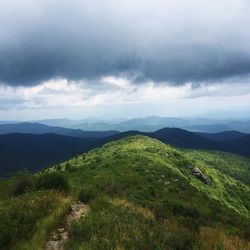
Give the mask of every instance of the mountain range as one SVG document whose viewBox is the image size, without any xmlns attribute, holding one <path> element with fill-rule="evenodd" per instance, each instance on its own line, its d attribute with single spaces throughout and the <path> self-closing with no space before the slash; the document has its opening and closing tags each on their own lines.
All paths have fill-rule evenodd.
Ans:
<svg viewBox="0 0 250 250">
<path fill-rule="evenodd" d="M 87 131 L 106 131 L 113 130 L 117 131 L 122 132 L 130 130 L 138 130 L 142 132 L 152 132 L 162 128 L 169 127 L 173 127 L 185 129 L 190 131 L 199 132 L 217 133 L 219 132 L 236 130 L 237 131 L 245 133 L 250 133 L 250 120 L 248 119 L 241 120 L 225 119 L 225 120 L 202 118 L 188 118 L 168 117 L 151 116 L 143 118 L 136 118 L 124 120 L 120 119 L 114 120 L 88 119 L 82 120 L 58 119 L 42 120 L 36 122 L 47 125 L 52 126 L 57 126 L 77 129 L 81 129 Z"/>
<path fill-rule="evenodd" d="M 24 122 L 24 123 L 2 124 L 0 124 L 0 135 L 3 134 L 17 133 L 28 134 L 43 134 L 52 133 L 56 134 L 61 135 L 76 137 L 85 138 L 89 137 L 100 138 L 112 135 L 117 133 L 117 131 L 84 131 L 80 129 L 75 129 L 60 127 L 54 126 L 50 126 L 38 123 Z"/>
<path fill-rule="evenodd" d="M 153 132 L 159 129 L 167 127 L 171 127 L 180 128 L 191 131 L 196 132 L 215 133 L 227 131 L 236 131 L 244 133 L 250 133 L 250 119 L 242 119 L 238 120 L 230 119 L 224 119 L 194 118 L 165 117 L 153 116 L 143 118 L 123 119 L 102 119 L 92 118 L 80 120 L 62 119 L 51 119 L 32 121 L 27 122 L 9 121 L 0 121 L 0 125 L 20 124 L 28 126 L 28 124 L 26 123 L 33 124 L 29 127 L 35 126 L 35 124 L 45 125 L 47 126 L 61 128 L 76 129 L 86 131 L 107 131 L 111 133 L 115 131 L 123 132 L 131 130 L 137 130 L 143 132 Z M 65 133 L 74 134 L 74 133 L 78 134 L 80 132 L 74 131 L 61 131 L 61 134 L 65 135 Z M 41 130 L 47 130 L 50 132 L 54 132 L 45 127 L 41 127 Z M 85 137 L 84 133 L 82 136 Z M 12 129 L 16 127 L 13 126 Z M 6 129 L 7 127 L 3 128 Z"/>
<path fill-rule="evenodd" d="M 113 141 L 133 135 L 142 135 L 154 138 L 166 143 L 179 147 L 192 149 L 213 150 L 224 151 L 238 154 L 244 156 L 250 157 L 250 135 L 234 131 L 213 134 L 205 133 L 197 133 L 175 128 L 166 128 L 158 130 L 154 132 L 147 133 L 138 131 L 130 131 L 119 133 L 114 131 L 108 132 L 110 135 L 105 132 L 87 132 L 71 129 L 63 129 L 53 128 L 53 133 L 46 133 L 50 127 L 46 126 L 41 128 L 46 128 L 42 134 L 34 128 L 34 134 L 18 133 L 10 133 L 0 135 L 0 176 L 9 176 L 18 171 L 25 168 L 33 172 L 68 159 L 78 154 L 83 153 L 95 148 L 103 145 L 108 142 Z M 54 134 L 58 131 L 63 132 L 67 135 L 58 134 Z M 40 127 L 40 125 L 29 124 L 28 127 L 31 126 Z M 21 124 L 16 124 L 12 128 L 16 128 Z"/>
</svg>

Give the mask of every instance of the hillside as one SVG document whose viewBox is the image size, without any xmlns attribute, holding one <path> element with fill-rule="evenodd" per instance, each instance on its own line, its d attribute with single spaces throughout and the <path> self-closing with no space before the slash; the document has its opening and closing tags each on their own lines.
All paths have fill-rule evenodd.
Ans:
<svg viewBox="0 0 250 250">
<path fill-rule="evenodd" d="M 14 249 L 41 249 L 52 230 L 61 224 L 69 208 L 71 202 L 78 199 L 90 205 L 90 210 L 87 215 L 78 222 L 72 222 L 69 228 L 69 237 L 64 245 L 64 249 L 233 249 L 250 249 L 250 236 L 249 232 L 250 224 L 250 188 L 248 180 L 244 178 L 244 173 L 249 173 L 249 160 L 242 157 L 235 157 L 231 154 L 182 150 L 177 149 L 145 136 L 133 136 L 109 143 L 88 153 L 77 156 L 68 161 L 47 169 L 36 175 L 26 175 L 0 181 L 0 222 L 0 248 L 8 246 Z M 7 198 L 7 190 L 11 190 L 25 178 L 33 184 L 24 193 L 12 198 Z M 61 176 L 69 184 L 68 189 L 66 183 L 58 187 L 67 190 L 66 194 L 56 191 L 46 190 L 51 187 L 58 188 L 54 183 L 60 183 L 57 176 Z M 29 226 L 29 230 L 22 231 L 26 222 Z M 12 238 L 13 229 L 18 236 Z M 38 192 L 40 186 L 47 188 Z M 44 205 L 49 209 L 44 211 Z M 232 161 L 228 169 L 227 164 Z M 21 224 L 19 218 L 23 218 Z"/>
</svg>

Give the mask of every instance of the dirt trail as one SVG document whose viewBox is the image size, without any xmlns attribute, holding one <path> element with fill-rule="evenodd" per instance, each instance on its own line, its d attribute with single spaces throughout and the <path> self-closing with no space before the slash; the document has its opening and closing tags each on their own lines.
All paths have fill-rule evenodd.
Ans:
<svg viewBox="0 0 250 250">
<path fill-rule="evenodd" d="M 63 242 L 68 239 L 68 233 L 69 225 L 70 225 L 72 221 L 78 220 L 83 217 L 87 214 L 89 210 L 89 206 L 78 201 L 78 202 L 72 204 L 71 206 L 71 210 L 66 219 L 64 226 L 56 229 L 56 230 L 52 232 L 48 240 L 45 245 L 44 250 L 59 250 L 63 249 Z"/>
</svg>

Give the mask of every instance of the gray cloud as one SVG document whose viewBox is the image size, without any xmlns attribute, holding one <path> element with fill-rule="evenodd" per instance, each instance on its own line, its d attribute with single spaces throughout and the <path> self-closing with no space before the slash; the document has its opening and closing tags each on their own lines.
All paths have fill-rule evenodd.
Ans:
<svg viewBox="0 0 250 250">
<path fill-rule="evenodd" d="M 250 2 L 246 0 L 213 0 L 209 1 L 191 0 L 187 1 L 175 0 L 124 1 L 110 0 L 74 0 L 70 1 L 48 0 L 15 0 L 11 1 L 1 1 L 0 7 L 0 82 L 14 86 L 21 85 L 26 86 L 35 85 L 50 79 L 60 77 L 72 80 L 88 79 L 92 80 L 109 75 L 123 75 L 132 79 L 136 82 L 150 80 L 172 84 L 182 84 L 189 81 L 196 82 L 209 82 L 225 80 L 231 77 L 243 77 L 250 73 L 250 31 L 248 26 L 250 22 Z"/>
</svg>

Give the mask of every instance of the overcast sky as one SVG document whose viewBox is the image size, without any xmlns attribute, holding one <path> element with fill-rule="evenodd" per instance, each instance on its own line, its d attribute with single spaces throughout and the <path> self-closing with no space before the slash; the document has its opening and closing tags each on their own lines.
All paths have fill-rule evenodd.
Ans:
<svg viewBox="0 0 250 250">
<path fill-rule="evenodd" d="M 229 111 L 244 112 L 250 108 L 250 0 L 129 0 L 124 1 L 116 0 L 13 0 L 11 1 L 0 1 L 0 120 L 13 119 L 37 119 L 66 117 L 78 119 L 91 116 L 108 117 L 129 117 L 153 115 L 170 116 L 185 116 Z"/>
</svg>

